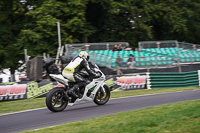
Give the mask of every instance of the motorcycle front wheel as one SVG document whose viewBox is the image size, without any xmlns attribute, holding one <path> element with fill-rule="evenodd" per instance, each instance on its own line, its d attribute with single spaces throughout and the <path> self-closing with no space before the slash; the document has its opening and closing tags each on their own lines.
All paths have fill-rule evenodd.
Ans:
<svg viewBox="0 0 200 133">
<path fill-rule="evenodd" d="M 110 89 L 109 88 L 106 84 L 102 87 L 100 87 L 96 94 L 95 98 L 94 99 L 94 103 L 98 105 L 103 105 L 107 103 L 110 98 Z"/>
<path fill-rule="evenodd" d="M 58 112 L 62 111 L 66 108 L 68 104 L 68 100 L 65 95 L 65 91 L 64 88 L 59 87 L 55 87 L 57 88 L 54 88 L 51 90 L 50 91 L 47 95 L 46 98 L 46 105 L 49 110 L 53 112 Z"/>
</svg>

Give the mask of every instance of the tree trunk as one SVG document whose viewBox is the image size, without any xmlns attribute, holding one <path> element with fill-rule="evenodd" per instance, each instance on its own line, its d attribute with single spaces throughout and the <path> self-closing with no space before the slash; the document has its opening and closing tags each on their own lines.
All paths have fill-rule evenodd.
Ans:
<svg viewBox="0 0 200 133">
<path fill-rule="evenodd" d="M 88 36 L 87 35 L 83 35 L 82 40 L 83 43 L 88 43 Z"/>
<path fill-rule="evenodd" d="M 11 82 L 15 82 L 15 70 L 12 66 L 10 69 L 11 75 Z"/>
</svg>

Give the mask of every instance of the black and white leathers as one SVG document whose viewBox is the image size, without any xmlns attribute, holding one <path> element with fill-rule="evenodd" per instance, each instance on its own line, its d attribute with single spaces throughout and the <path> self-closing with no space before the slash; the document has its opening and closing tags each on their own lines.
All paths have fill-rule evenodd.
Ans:
<svg viewBox="0 0 200 133">
<path fill-rule="evenodd" d="M 79 56 L 76 56 L 64 69 L 62 73 L 63 76 L 68 79 L 75 82 L 80 82 L 80 81 L 84 82 L 86 80 L 78 73 L 83 69 L 85 69 L 88 73 L 89 74 L 95 76 L 96 76 L 99 74 L 97 73 L 91 69 L 86 59 Z"/>
</svg>

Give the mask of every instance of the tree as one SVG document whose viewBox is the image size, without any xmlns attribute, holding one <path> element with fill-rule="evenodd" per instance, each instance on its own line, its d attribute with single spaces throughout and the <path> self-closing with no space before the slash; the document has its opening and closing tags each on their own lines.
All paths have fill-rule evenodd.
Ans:
<svg viewBox="0 0 200 133">
<path fill-rule="evenodd" d="M 174 40 L 198 43 L 198 39 L 200 38 L 200 4 L 200 0 L 192 1 L 194 0 L 180 0 L 182 1 L 172 0 L 165 1 L 157 0 L 80 0 L 28 0 L 24 1 L 16 0 L 9 0 L 5 1 L 0 1 L 0 35 L 1 39 L 0 46 L 0 68 L 11 68 L 12 74 L 18 67 L 19 61 L 24 59 L 23 53 L 25 48 L 28 49 L 28 54 L 32 56 L 42 55 L 43 51 L 55 57 L 58 45 L 56 21 L 61 23 L 61 28 L 62 44 L 70 43 L 91 42 L 125 41 L 130 43 L 132 46 L 137 47 L 138 41 L 159 40 Z"/>
<path fill-rule="evenodd" d="M 83 39 L 87 41 L 87 36 L 88 36 L 94 32 L 94 29 L 89 25 L 85 22 L 85 2 L 70 0 L 66 1 L 68 2 L 63 1 L 51 0 L 46 0 L 37 6 L 39 7 L 32 7 L 34 8 L 25 14 L 30 18 L 28 24 L 27 22 L 25 26 L 21 32 L 20 37 L 18 40 L 18 45 L 21 46 L 21 45 L 29 50 L 29 54 L 33 56 L 40 55 L 44 52 L 45 52 L 51 55 L 51 56 L 55 56 L 58 45 L 57 33 L 57 29 L 56 22 L 60 22 L 61 24 L 61 28 L 62 44 L 78 42 L 82 42 L 82 38 Z"/>
<path fill-rule="evenodd" d="M 99 41 L 97 42 L 114 41 L 124 41 L 129 42 L 136 47 L 137 42 L 140 40 L 145 40 L 152 39 L 151 28 L 147 25 L 143 22 L 145 22 L 144 18 L 141 17 L 142 13 L 142 11 L 140 8 L 140 4 L 144 4 L 142 2 L 138 1 L 129 0 L 115 1 L 111 0 L 109 1 L 103 0 L 105 1 L 93 1 L 88 4 L 86 15 L 89 14 L 86 17 L 89 22 L 99 30 L 90 36 L 89 40 L 92 42 Z M 99 16 L 91 20 L 95 15 Z"/>
<path fill-rule="evenodd" d="M 21 49 L 20 49 L 15 45 L 20 32 L 23 26 L 24 20 L 24 14 L 26 11 L 26 9 L 19 0 L 7 0 L 5 1 L 0 1 L 0 16 L 1 14 L 0 21 L 0 30 L 1 28 L 0 37 L 1 37 L 0 46 L 1 50 L 0 51 L 0 69 L 6 68 L 10 68 L 11 74 L 14 74 L 15 70 L 18 68 L 21 63 L 18 62 L 23 59 L 23 55 Z"/>
<path fill-rule="evenodd" d="M 89 14 L 87 18 L 97 30 L 89 39 L 92 42 L 99 41 L 127 41 L 131 43 L 136 46 L 138 41 L 159 40 L 175 40 L 193 42 L 197 42 L 200 34 L 199 25 L 199 14 L 200 10 L 199 5 L 199 0 L 195 1 L 189 0 L 176 1 L 176 0 L 163 1 L 157 0 L 138 0 L 104 1 L 96 1 L 92 0 L 88 5 L 86 14 Z M 99 14 L 98 18 L 94 15 Z M 91 17 L 94 18 L 95 17 L 95 20 L 91 19 Z"/>
</svg>

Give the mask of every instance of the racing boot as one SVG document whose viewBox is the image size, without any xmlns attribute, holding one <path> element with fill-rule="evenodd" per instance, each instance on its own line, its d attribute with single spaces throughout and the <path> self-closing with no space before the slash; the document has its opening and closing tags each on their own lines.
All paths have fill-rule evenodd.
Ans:
<svg viewBox="0 0 200 133">
<path fill-rule="evenodd" d="M 76 90 L 79 88 L 77 84 L 76 84 L 69 90 L 69 94 L 76 98 L 79 98 L 79 95 L 76 94 Z"/>
<path fill-rule="evenodd" d="M 80 99 L 84 96 L 81 94 L 81 91 L 80 86 L 77 90 L 79 100 Z"/>
</svg>

